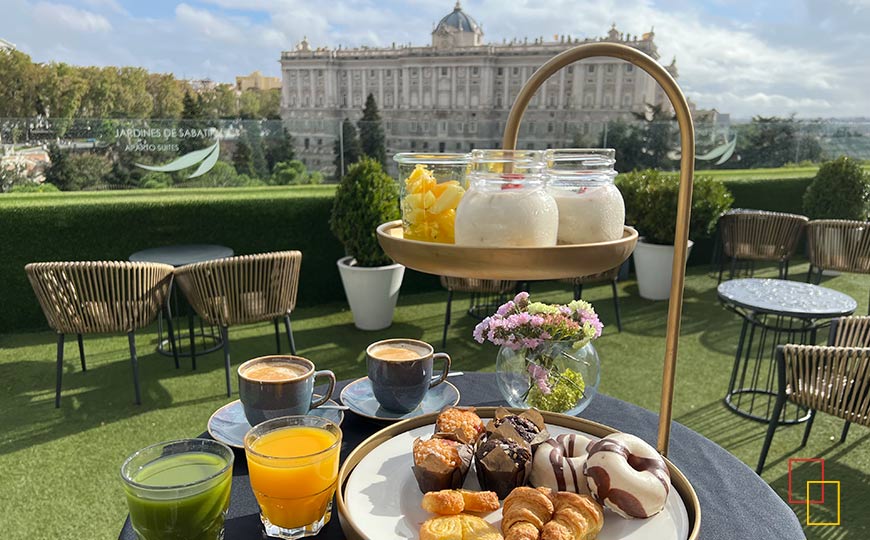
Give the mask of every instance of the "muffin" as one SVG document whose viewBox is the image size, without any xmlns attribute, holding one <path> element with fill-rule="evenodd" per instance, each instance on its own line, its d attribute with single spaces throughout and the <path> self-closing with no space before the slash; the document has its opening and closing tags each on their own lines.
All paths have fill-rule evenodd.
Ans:
<svg viewBox="0 0 870 540">
<path fill-rule="evenodd" d="M 443 434 L 451 434 L 458 440 L 473 445 L 485 430 L 484 423 L 476 413 L 474 407 L 449 407 L 441 412 L 436 419 L 436 432 Z"/>
<path fill-rule="evenodd" d="M 483 490 L 494 491 L 500 499 L 505 498 L 514 488 L 524 485 L 531 471 L 532 465 L 532 453 L 530 445 L 524 440 L 503 439 L 496 436 L 488 435 L 479 442 L 475 455 L 475 461 L 478 480 Z"/>
<path fill-rule="evenodd" d="M 458 489 L 462 486 L 473 456 L 473 450 L 471 446 L 462 442 L 448 438 L 434 436 L 428 440 L 416 439 L 413 445 L 413 472 L 422 493 L 447 489 Z"/>
</svg>

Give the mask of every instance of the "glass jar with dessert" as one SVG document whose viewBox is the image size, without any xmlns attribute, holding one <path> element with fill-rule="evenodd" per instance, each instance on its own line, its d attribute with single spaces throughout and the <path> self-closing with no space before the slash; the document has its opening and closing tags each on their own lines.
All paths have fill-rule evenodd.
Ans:
<svg viewBox="0 0 870 540">
<path fill-rule="evenodd" d="M 455 236 L 457 245 L 481 247 L 546 247 L 556 245 L 559 220 L 556 202 L 545 188 L 544 165 L 541 151 L 517 150 L 474 150 L 471 155 L 468 190 L 456 209 Z"/>
<path fill-rule="evenodd" d="M 470 155 L 455 153 L 429 154 L 411 153 L 399 153 L 393 156 L 398 165 L 400 184 L 400 191 L 404 239 L 454 244 L 454 225 L 457 207 L 466 190 L 466 178 Z"/>
<path fill-rule="evenodd" d="M 622 239 L 625 217 L 625 208 L 622 196 L 614 182 L 617 173 L 614 169 L 615 159 L 615 149 L 555 149 L 545 151 L 547 190 L 557 202 L 559 218 L 558 244 L 584 244 Z"/>
</svg>

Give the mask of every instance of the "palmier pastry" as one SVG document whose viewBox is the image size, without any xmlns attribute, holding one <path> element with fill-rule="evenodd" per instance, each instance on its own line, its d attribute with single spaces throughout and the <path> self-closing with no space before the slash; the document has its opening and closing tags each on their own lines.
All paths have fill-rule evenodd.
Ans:
<svg viewBox="0 0 870 540">
<path fill-rule="evenodd" d="M 452 434 L 460 441 L 472 444 L 476 442 L 485 429 L 484 423 L 476 413 L 474 407 L 450 407 L 441 412 L 436 419 L 436 431 L 442 433 L 447 433 Z"/>
<path fill-rule="evenodd" d="M 450 439 L 434 437 L 427 440 L 415 439 L 413 447 L 413 465 L 412 469 L 420 489 L 424 493 L 448 489 L 459 489 L 463 483 L 472 459 L 473 453 L 472 446 Z"/>
<path fill-rule="evenodd" d="M 425 493 L 421 504 L 423 509 L 429 512 L 444 515 L 458 514 L 464 512 L 489 512 L 497 510 L 500 506 L 496 493 L 489 491 L 446 490 Z"/>
<path fill-rule="evenodd" d="M 420 527 L 420 540 L 503 540 L 502 536 L 497 529 L 478 516 L 464 514 L 441 516 L 426 520 Z"/>
<path fill-rule="evenodd" d="M 530 484 L 535 487 L 546 487 L 556 491 L 565 491 L 584 494 L 589 494 L 586 479 L 583 473 L 583 468 L 588 454 L 587 449 L 593 441 L 584 435 L 576 434 L 562 434 L 553 439 L 549 439 L 538 446 L 534 453 L 532 468 L 529 480 Z"/>
<path fill-rule="evenodd" d="M 628 518 L 646 518 L 663 511 L 668 495 L 670 486 L 670 476 L 666 463 L 656 450 L 638 437 L 624 433 L 615 433 L 607 436 L 591 446 L 584 470 L 590 491 L 598 502 L 622 516 Z"/>
</svg>

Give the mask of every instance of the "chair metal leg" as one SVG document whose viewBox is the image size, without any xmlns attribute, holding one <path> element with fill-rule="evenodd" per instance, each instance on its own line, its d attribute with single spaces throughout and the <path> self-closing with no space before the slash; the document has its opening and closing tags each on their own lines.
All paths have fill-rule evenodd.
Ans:
<svg viewBox="0 0 870 540">
<path fill-rule="evenodd" d="M 785 394 L 780 394 L 777 398 L 773 411 L 763 446 L 761 452 L 756 470 L 757 475 L 761 475 L 772 440 L 779 422 L 780 417 L 786 398 Z"/>
<path fill-rule="evenodd" d="M 729 280 L 734 279 L 735 273 L 736 271 L 737 261 L 736 257 L 731 257 L 731 261 L 729 275 Z"/>
<path fill-rule="evenodd" d="M 176 338 L 170 305 L 168 300 L 165 305 L 166 318 L 167 324 L 168 338 L 175 366 L 176 369 L 180 369 L 180 365 L 178 351 L 178 345 L 176 342 Z"/>
<path fill-rule="evenodd" d="M 280 319 L 276 318 L 273 320 L 275 333 L 276 343 L 276 354 L 281 354 L 281 341 L 279 329 L 279 320 Z"/>
<path fill-rule="evenodd" d="M 581 299 L 582 293 L 582 286 L 578 284 L 574 284 L 573 289 L 573 296 L 575 301 Z"/>
<path fill-rule="evenodd" d="M 141 401 L 140 384 L 139 380 L 138 361 L 135 344 L 135 336 L 134 332 L 128 333 L 128 337 L 133 375 L 135 398 L 136 405 L 140 405 Z"/>
<path fill-rule="evenodd" d="M 284 317 L 285 328 L 287 333 L 290 349 L 292 355 L 296 355 L 296 349 L 295 340 L 293 335 L 290 315 L 286 314 Z"/>
<path fill-rule="evenodd" d="M 442 349 L 446 349 L 446 342 L 448 329 L 451 319 L 451 310 L 453 291 L 448 289 L 444 324 L 442 338 Z"/>
<path fill-rule="evenodd" d="M 724 272 L 725 260 L 724 256 L 721 256 L 719 262 L 719 268 L 717 284 L 721 284 L 723 273 Z"/>
<path fill-rule="evenodd" d="M 191 312 L 188 317 L 189 329 L 189 334 L 190 352 L 192 364 L 192 370 L 196 370 L 196 346 L 195 327 L 194 314 Z"/>
<path fill-rule="evenodd" d="M 847 421 L 846 421 L 844 425 L 843 429 L 841 433 L 840 443 L 844 443 L 847 437 L 851 422 Z"/>
<path fill-rule="evenodd" d="M 805 447 L 809 437 L 814 421 L 816 414 L 816 410 L 812 409 L 810 412 L 810 416 L 807 422 L 801 444 L 800 445 L 801 448 Z"/>
<path fill-rule="evenodd" d="M 230 371 L 231 369 L 228 333 L 228 328 L 225 326 L 221 326 L 220 330 L 223 346 L 225 369 L 225 373 L 227 392 L 228 397 L 232 396 L 231 379 Z"/>
<path fill-rule="evenodd" d="M 811 265 L 810 263 L 809 267 L 806 280 L 807 283 L 812 283 L 813 269 L 812 263 Z"/>
<path fill-rule="evenodd" d="M 64 339 L 64 334 L 58 334 L 57 349 L 56 383 L 56 390 L 55 409 L 60 407 L 61 388 L 63 369 Z"/>
<path fill-rule="evenodd" d="M 618 293 L 618 289 L 616 280 L 612 280 L 611 284 L 613 295 L 613 299 L 615 312 L 615 316 L 618 330 L 621 334 L 622 329 L 620 307 L 620 302 Z"/>
<path fill-rule="evenodd" d="M 77 334 L 77 338 L 82 371 L 85 372 L 87 371 L 83 342 L 83 338 L 82 334 Z"/>
</svg>

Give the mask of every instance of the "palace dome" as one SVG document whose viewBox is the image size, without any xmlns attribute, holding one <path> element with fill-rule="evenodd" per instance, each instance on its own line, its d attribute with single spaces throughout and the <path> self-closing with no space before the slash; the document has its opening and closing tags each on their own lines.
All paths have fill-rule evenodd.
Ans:
<svg viewBox="0 0 870 540">
<path fill-rule="evenodd" d="M 457 1 L 453 11 L 441 19 L 437 25 L 435 31 L 448 28 L 464 32 L 476 32 L 480 30 L 478 23 L 471 17 L 465 13 L 462 9 L 459 1 Z"/>
</svg>

